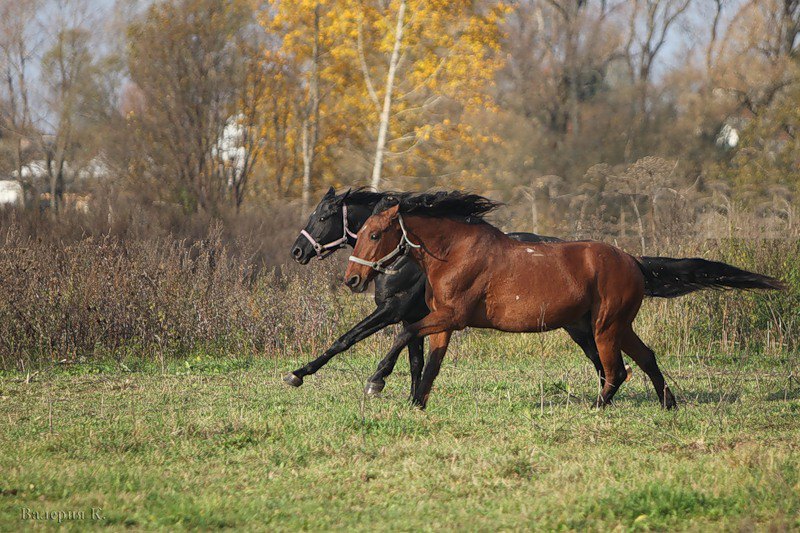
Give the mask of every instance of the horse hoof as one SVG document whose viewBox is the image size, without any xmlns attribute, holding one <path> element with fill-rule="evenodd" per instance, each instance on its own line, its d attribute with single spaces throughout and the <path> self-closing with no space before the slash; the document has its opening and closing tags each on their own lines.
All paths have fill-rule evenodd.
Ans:
<svg viewBox="0 0 800 533">
<path fill-rule="evenodd" d="M 662 408 L 666 410 L 677 410 L 678 408 L 675 398 L 670 394 L 665 400 L 662 404 Z"/>
<path fill-rule="evenodd" d="M 293 387 L 300 387 L 303 383 L 303 379 L 295 374 L 290 372 L 284 376 L 283 381 L 289 385 Z"/>
<path fill-rule="evenodd" d="M 611 405 L 610 402 L 606 402 L 602 397 L 598 397 L 598 399 L 591 406 L 595 409 L 601 410 L 599 409 L 604 409 L 610 405 Z"/>
<path fill-rule="evenodd" d="M 381 393 L 385 386 L 385 383 L 375 382 L 367 382 L 364 391 L 365 395 L 370 396 L 377 396 Z"/>
<path fill-rule="evenodd" d="M 632 378 L 632 369 L 630 365 L 626 364 L 625 367 L 625 368 L 627 375 L 625 380 L 626 382 L 631 380 Z"/>
<path fill-rule="evenodd" d="M 410 402 L 413 409 L 421 411 L 424 411 L 426 408 L 428 397 L 420 398 L 416 396 L 410 397 Z"/>
</svg>

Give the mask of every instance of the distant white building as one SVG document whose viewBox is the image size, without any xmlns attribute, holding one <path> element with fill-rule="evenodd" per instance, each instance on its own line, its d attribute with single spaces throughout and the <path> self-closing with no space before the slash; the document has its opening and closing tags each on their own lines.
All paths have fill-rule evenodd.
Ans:
<svg viewBox="0 0 800 533">
<path fill-rule="evenodd" d="M 16 170 L 12 173 L 12 177 L 18 180 L 34 181 L 47 179 L 48 175 L 46 162 L 43 160 L 36 160 L 38 161 L 33 161 L 21 167 L 21 173 Z"/>
<path fill-rule="evenodd" d="M 247 152 L 245 145 L 246 126 L 243 125 L 244 119 L 243 115 L 237 115 L 229 118 L 215 147 L 214 151 L 226 167 L 230 168 L 232 171 L 228 179 L 230 186 L 241 178 L 247 161 Z"/>
<path fill-rule="evenodd" d="M 65 162 L 63 168 L 65 176 L 69 179 L 76 178 L 81 180 L 92 179 L 106 179 L 110 174 L 110 170 L 101 157 L 95 157 L 76 171 L 69 162 Z M 28 163 L 21 168 L 21 180 L 36 182 L 49 180 L 49 175 L 47 169 L 47 162 L 44 160 L 36 160 Z M 20 180 L 20 173 L 15 170 L 12 174 L 13 178 Z"/>
<path fill-rule="evenodd" d="M 91 196 L 91 182 L 103 180 L 111 176 L 111 170 L 101 157 L 95 157 L 86 163 L 76 167 L 69 162 L 64 162 L 63 169 L 66 184 L 66 188 L 61 197 L 64 206 L 68 209 L 86 213 L 90 212 Z M 50 192 L 50 178 L 45 160 L 34 160 L 24 165 L 21 170 L 12 172 L 12 181 L 0 181 L 0 184 L 11 184 L 0 190 L 0 206 L 12 204 L 23 206 L 26 201 L 20 182 L 31 184 L 34 190 L 39 192 L 38 198 L 28 198 L 27 201 L 42 208 L 48 207 L 51 203 Z"/>
<path fill-rule="evenodd" d="M 716 141 L 717 146 L 724 149 L 733 149 L 739 144 L 739 133 L 738 129 L 729 124 L 724 124 L 717 136 Z"/>
<path fill-rule="evenodd" d="M 24 202 L 24 193 L 21 185 L 18 181 L 12 180 L 0 180 L 0 208 L 5 207 L 21 207 Z"/>
<path fill-rule="evenodd" d="M 99 179 L 101 180 L 110 177 L 111 171 L 109 167 L 101 157 L 96 157 L 92 159 L 78 171 L 77 176 L 80 180 L 95 179 Z"/>
</svg>

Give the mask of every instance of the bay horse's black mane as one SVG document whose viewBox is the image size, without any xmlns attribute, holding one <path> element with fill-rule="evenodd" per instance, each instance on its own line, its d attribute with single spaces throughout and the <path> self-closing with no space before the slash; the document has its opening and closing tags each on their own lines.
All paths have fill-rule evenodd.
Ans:
<svg viewBox="0 0 800 533">
<path fill-rule="evenodd" d="M 470 222 L 484 221 L 485 216 L 503 204 L 476 194 L 472 194 L 459 191 L 443 191 L 431 193 L 404 193 L 398 194 L 394 193 L 386 194 L 375 207 L 373 213 L 378 213 L 400 203 L 400 213 L 443 218 L 463 218 Z"/>
</svg>

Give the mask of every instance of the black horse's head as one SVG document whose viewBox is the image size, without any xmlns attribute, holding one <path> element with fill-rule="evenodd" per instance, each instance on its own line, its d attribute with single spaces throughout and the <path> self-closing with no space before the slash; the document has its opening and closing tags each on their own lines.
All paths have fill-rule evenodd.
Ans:
<svg viewBox="0 0 800 533">
<path fill-rule="evenodd" d="M 332 186 L 324 196 L 311 214 L 305 227 L 292 246 L 291 254 L 294 259 L 301 264 L 306 264 L 315 256 L 323 257 L 328 253 L 336 249 L 342 244 L 346 244 L 346 233 L 344 223 L 344 202 L 348 195 L 349 191 L 337 196 Z"/>
</svg>

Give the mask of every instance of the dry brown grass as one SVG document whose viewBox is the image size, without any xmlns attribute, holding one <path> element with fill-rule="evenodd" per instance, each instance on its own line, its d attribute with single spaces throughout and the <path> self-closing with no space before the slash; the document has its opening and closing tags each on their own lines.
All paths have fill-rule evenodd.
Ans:
<svg viewBox="0 0 800 533">
<path fill-rule="evenodd" d="M 69 215 L 55 222 L 45 214 L 3 214 L 0 218 L 0 368 L 21 370 L 55 363 L 116 359 L 160 360 L 200 353 L 212 355 L 260 356 L 311 355 L 320 351 L 373 308 L 369 298 L 355 298 L 339 287 L 343 256 L 303 267 L 287 263 L 289 248 L 300 225 L 297 214 L 286 206 L 214 221 L 198 217 L 184 220 L 170 211 L 132 208 L 125 213 L 116 210 L 110 224 L 98 215 Z M 686 257 L 700 255 L 785 279 L 791 289 L 785 293 L 764 295 L 738 292 L 723 294 L 705 293 L 671 302 L 653 302 L 646 305 L 636 327 L 658 348 L 676 354 L 699 348 L 725 352 L 785 353 L 796 348 L 800 322 L 800 244 L 796 239 L 764 240 L 725 238 L 711 239 L 677 233 L 673 224 L 668 232 L 647 236 L 647 253 Z M 589 235 L 615 243 L 637 254 L 639 235 L 624 240 L 606 234 L 597 225 Z M 552 233 L 569 237 L 555 229 Z"/>
<path fill-rule="evenodd" d="M 160 238 L 122 240 L 116 236 L 91 237 L 60 244 L 23 235 L 19 227 L 6 228 L 0 241 L 0 367 L 21 369 L 49 362 L 76 362 L 92 358 L 134 356 L 162 359 L 200 349 L 222 353 L 280 355 L 288 350 L 303 351 L 331 337 L 330 324 L 343 315 L 332 289 L 333 262 L 300 272 L 297 268 L 265 268 L 252 259 L 253 251 L 240 246 L 235 254 L 223 241 L 221 227 L 213 225 L 204 239 L 195 240 Z"/>
</svg>

